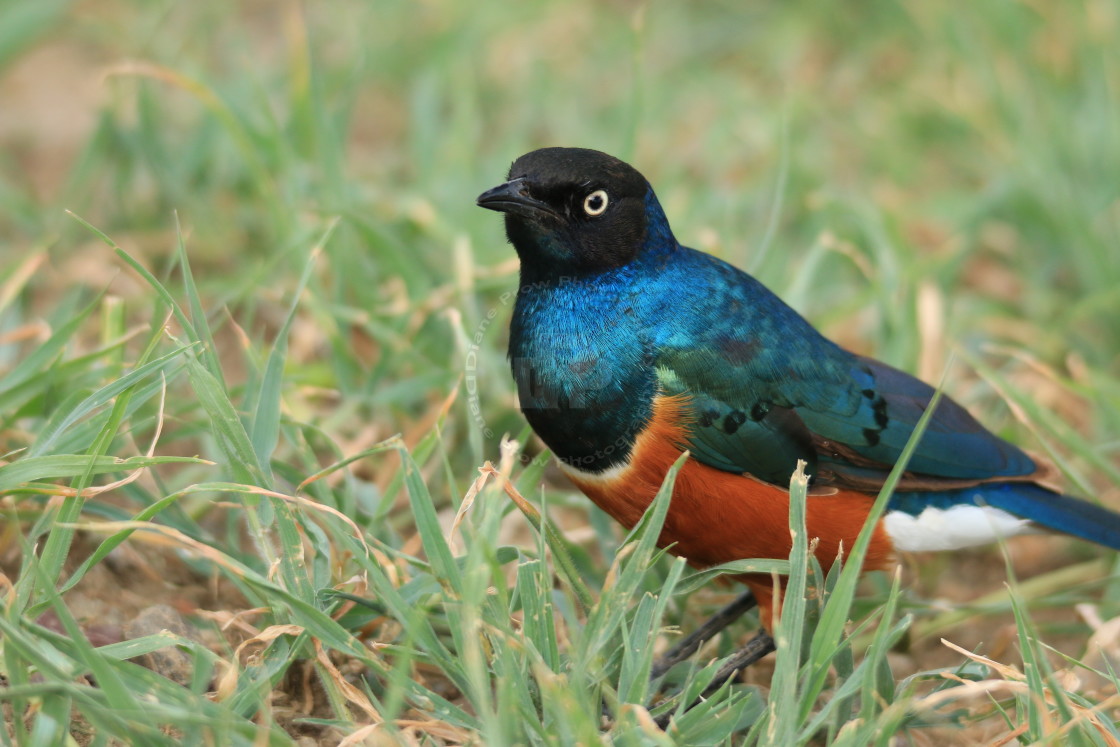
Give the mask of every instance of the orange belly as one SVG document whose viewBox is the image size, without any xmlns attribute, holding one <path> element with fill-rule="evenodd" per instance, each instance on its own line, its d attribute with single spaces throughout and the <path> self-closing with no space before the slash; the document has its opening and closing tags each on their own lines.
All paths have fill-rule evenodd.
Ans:
<svg viewBox="0 0 1120 747">
<path fill-rule="evenodd" d="M 690 458 L 680 470 L 658 544 L 700 568 L 745 558 L 788 558 L 792 545 L 789 527 L 789 495 L 786 488 L 775 486 L 745 475 L 720 471 Z M 677 445 L 686 441 L 687 430 L 683 398 L 661 396 L 655 400 L 651 422 L 637 438 L 628 465 L 601 477 L 567 468 L 565 472 L 592 501 L 628 529 L 637 523 L 656 495 L 670 467 L 683 452 Z M 841 542 L 846 552 L 852 547 L 867 518 L 874 496 L 852 491 L 841 491 L 827 495 L 808 497 L 805 511 L 809 541 L 817 538 L 816 557 L 826 571 L 836 559 Z M 881 523 L 876 528 L 863 566 L 866 570 L 887 568 L 893 561 L 893 547 Z M 765 626 L 772 627 L 772 580 L 765 576 L 747 575 L 737 577 L 755 593 Z"/>
</svg>

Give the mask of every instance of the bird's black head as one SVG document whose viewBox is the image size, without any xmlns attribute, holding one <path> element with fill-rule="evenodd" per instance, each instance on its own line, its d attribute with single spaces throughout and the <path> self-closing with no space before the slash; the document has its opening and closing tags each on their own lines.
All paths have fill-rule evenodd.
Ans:
<svg viewBox="0 0 1120 747">
<path fill-rule="evenodd" d="M 627 264 L 634 258 L 645 243 L 652 227 L 668 233 L 667 224 L 646 179 L 631 166 L 605 153 L 586 149 L 553 147 L 537 150 L 520 157 L 511 166 L 507 182 L 483 193 L 476 201 L 479 206 L 505 213 L 506 233 L 526 268 L 540 274 L 597 272 Z"/>
</svg>

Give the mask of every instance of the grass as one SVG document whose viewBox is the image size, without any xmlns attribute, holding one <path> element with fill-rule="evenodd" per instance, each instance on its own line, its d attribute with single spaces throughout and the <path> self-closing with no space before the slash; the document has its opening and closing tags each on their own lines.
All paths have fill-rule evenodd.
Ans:
<svg viewBox="0 0 1120 747">
<path fill-rule="evenodd" d="M 751 625 L 739 625 L 654 687 L 647 680 L 653 655 L 727 599 L 729 593 L 652 547 L 668 490 L 629 538 L 557 478 L 517 412 L 503 348 L 518 267 L 494 217 L 472 205 L 520 153 L 548 143 L 598 147 L 632 161 L 655 184 L 679 238 L 749 269 L 838 341 L 937 382 L 951 359 L 944 387 L 1002 435 L 1056 459 L 1071 490 L 1120 506 L 1120 82 L 1112 60 L 1120 13 L 1112 2 L 863 4 L 844 9 L 808 0 L 770 6 L 559 3 L 232 4 L 41 2 L 0 7 L 0 343 L 1 671 L 6 744 L 290 744 L 300 737 L 325 743 L 502 744 L 927 744 L 990 740 L 1095 745 L 1117 741 L 1117 681 L 1108 664 L 1120 602 L 1114 555 L 1058 538 L 907 563 L 903 578 L 816 569 L 805 547 L 751 569 L 793 573 L 775 661 L 686 711 Z M 194 630 L 126 636 L 130 620 L 155 605 L 172 606 Z M 190 664 L 181 683 L 139 664 L 171 641 Z M 675 708 L 674 724 L 662 734 L 652 719 Z"/>
</svg>

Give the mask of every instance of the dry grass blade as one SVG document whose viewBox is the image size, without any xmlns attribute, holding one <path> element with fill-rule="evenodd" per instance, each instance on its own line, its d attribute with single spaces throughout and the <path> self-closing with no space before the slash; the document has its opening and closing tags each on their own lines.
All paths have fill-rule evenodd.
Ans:
<svg viewBox="0 0 1120 747">
<path fill-rule="evenodd" d="M 317 660 L 349 702 L 358 707 L 374 724 L 383 722 L 382 716 L 362 691 L 349 682 L 332 661 L 319 640 L 313 638 L 313 643 L 315 648 Z"/>
<path fill-rule="evenodd" d="M 236 693 L 240 672 L 240 662 L 245 650 L 251 646 L 263 646 L 285 635 L 297 636 L 303 633 L 305 629 L 300 626 L 289 624 L 271 626 L 242 642 L 236 649 L 234 654 L 216 688 L 216 697 L 220 700 L 228 699 Z"/>
<path fill-rule="evenodd" d="M 986 704 L 999 693 L 1018 695 L 1031 699 L 1036 697 L 1030 686 L 1024 673 L 1015 667 L 969 651 L 949 641 L 942 639 L 943 644 L 954 651 L 1000 675 L 1001 679 L 992 679 L 977 681 L 967 680 L 948 672 L 943 673 L 943 677 L 959 682 L 958 686 L 933 693 L 918 700 L 917 705 L 924 709 L 934 710 L 948 703 L 981 697 Z M 1090 723 L 1108 747 L 1120 747 L 1120 742 L 1102 722 L 1102 715 L 1120 704 L 1120 694 L 1115 694 L 1091 707 L 1086 707 L 1063 697 L 1066 706 L 1073 710 L 1075 718 L 1063 722 L 1056 711 L 1045 722 L 1047 739 L 1058 739 L 1074 730 L 1082 723 Z M 997 744 L 1005 744 L 1028 731 L 1031 724 L 1023 723 L 1017 729 L 1001 738 Z M 1058 699 L 1047 684 L 1043 691 L 1043 701 L 1052 709 L 1056 709 Z M 1067 672 L 1057 672 L 1052 681 L 1076 684 L 1076 679 Z"/>
<path fill-rule="evenodd" d="M 296 495 L 290 495 L 251 485 L 238 485 L 237 489 L 250 494 L 255 494 L 275 498 L 312 511 L 330 515 L 346 524 L 352 532 L 354 537 L 367 553 L 372 551 L 365 539 L 365 534 L 357 524 L 348 516 L 335 508 L 312 499 Z"/>
<path fill-rule="evenodd" d="M 969 651 L 945 639 L 941 639 L 941 643 L 947 647 L 982 665 L 999 674 L 1008 681 L 1017 682 L 1023 682 L 1026 678 L 1017 668 L 997 662 L 987 657 Z M 953 676 L 947 673 L 946 676 Z"/>
<path fill-rule="evenodd" d="M 243 576 L 247 569 L 223 551 L 189 536 L 176 528 L 150 522 L 138 521 L 105 521 L 103 522 L 80 522 L 69 525 L 69 528 L 104 534 L 111 534 L 128 531 L 151 533 L 169 540 L 176 545 L 197 555 L 237 576 Z"/>
</svg>

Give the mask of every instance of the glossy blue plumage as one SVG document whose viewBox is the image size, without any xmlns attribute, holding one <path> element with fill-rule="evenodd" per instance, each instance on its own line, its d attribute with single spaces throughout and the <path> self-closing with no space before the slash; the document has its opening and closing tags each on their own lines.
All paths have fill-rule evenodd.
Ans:
<svg viewBox="0 0 1120 747">
<path fill-rule="evenodd" d="M 513 166 L 508 183 L 482 196 L 507 211 L 507 230 L 522 259 L 521 285 L 511 327 L 510 356 L 523 410 L 534 429 L 565 463 L 594 474 L 626 463 L 635 439 L 649 421 L 656 395 L 683 395 L 689 400 L 688 448 L 697 460 L 720 470 L 747 474 L 785 486 L 799 459 L 807 461 L 816 486 L 875 493 L 879 489 L 933 395 L 932 387 L 883 363 L 850 353 L 828 340 L 754 278 L 715 257 L 678 245 L 654 193 L 636 172 L 610 157 L 588 151 L 553 149 L 531 153 Z M 1120 522 L 1115 514 L 1028 482 L 1037 465 L 1024 452 L 989 432 L 947 396 L 940 403 L 913 456 L 891 508 L 917 515 L 927 506 L 989 505 L 1049 527 L 1120 549 Z M 564 169 L 575 171 L 598 156 L 621 181 L 617 210 L 628 210 L 625 238 L 612 244 L 594 222 L 579 214 L 579 198 L 601 184 L 590 179 L 563 181 Z"/>
</svg>

